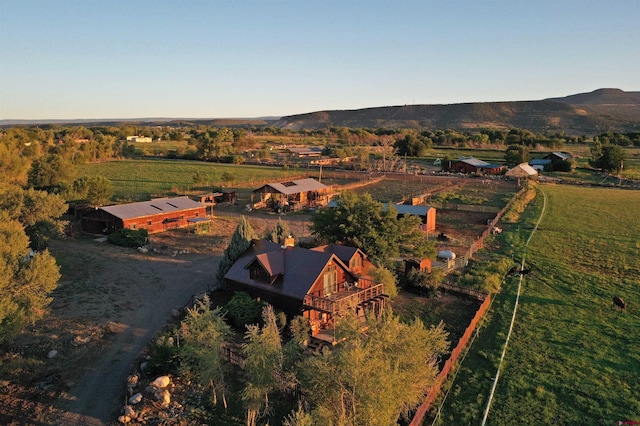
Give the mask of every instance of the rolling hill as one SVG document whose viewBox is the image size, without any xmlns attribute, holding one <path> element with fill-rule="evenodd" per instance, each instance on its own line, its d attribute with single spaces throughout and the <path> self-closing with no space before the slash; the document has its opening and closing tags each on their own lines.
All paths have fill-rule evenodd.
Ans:
<svg viewBox="0 0 640 426">
<path fill-rule="evenodd" d="M 468 103 L 444 105 L 411 105 L 382 107 L 348 110 L 322 111 L 283 117 L 274 124 L 277 127 L 296 130 L 303 129 L 318 129 L 328 127 L 350 127 L 354 128 L 403 127 L 409 128 L 469 130 L 484 128 L 524 128 L 538 132 L 565 132 L 569 134 L 595 134 L 607 131 L 640 131 L 640 92 L 625 92 L 619 89 L 599 89 L 592 92 L 535 101 Z"/>
</svg>

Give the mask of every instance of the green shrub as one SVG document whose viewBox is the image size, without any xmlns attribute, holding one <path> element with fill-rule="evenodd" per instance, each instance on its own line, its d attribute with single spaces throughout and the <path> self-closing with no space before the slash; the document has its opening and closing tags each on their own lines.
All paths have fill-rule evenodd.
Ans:
<svg viewBox="0 0 640 426">
<path fill-rule="evenodd" d="M 148 241 L 148 231 L 145 229 L 134 230 L 128 229 L 120 229 L 109 235 L 108 238 L 109 243 L 120 246 L 127 247 L 138 247 L 146 245 Z"/>
<path fill-rule="evenodd" d="M 229 302 L 225 306 L 225 308 L 231 321 L 238 327 L 243 327 L 249 324 L 254 324 L 258 322 L 261 316 L 263 304 L 253 299 L 246 292 L 236 292 Z"/>
</svg>

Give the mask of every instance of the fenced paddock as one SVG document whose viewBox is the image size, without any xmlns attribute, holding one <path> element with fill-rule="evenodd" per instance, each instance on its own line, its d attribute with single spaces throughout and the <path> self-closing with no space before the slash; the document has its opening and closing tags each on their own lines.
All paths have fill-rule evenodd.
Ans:
<svg viewBox="0 0 640 426">
<path fill-rule="evenodd" d="M 491 304 L 491 295 L 486 294 L 483 302 L 480 306 L 463 335 L 459 340 L 456 346 L 451 353 L 450 357 L 445 363 L 442 369 L 439 373 L 433 386 L 429 389 L 423 402 L 417 409 L 409 426 L 420 426 L 426 414 L 435 400 L 442 386 L 454 365 L 467 345 L 477 327 Z"/>
</svg>

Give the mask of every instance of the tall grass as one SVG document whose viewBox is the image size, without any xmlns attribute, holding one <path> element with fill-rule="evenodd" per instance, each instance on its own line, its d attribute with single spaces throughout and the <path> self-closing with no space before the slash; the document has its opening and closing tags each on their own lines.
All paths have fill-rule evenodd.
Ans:
<svg viewBox="0 0 640 426">
<path fill-rule="evenodd" d="M 640 224 L 638 217 L 640 191 L 559 186 L 543 186 L 548 198 L 547 212 L 530 243 L 526 259 L 533 269 L 533 275 L 525 278 L 514 330 L 487 423 L 497 425 L 526 424 L 612 424 L 616 421 L 628 419 L 640 420 L 640 340 L 638 333 L 640 326 Z M 460 424 L 479 423 L 508 325 L 509 312 L 513 307 L 514 280 L 509 280 L 492 308 L 490 320 L 464 363 L 440 418 L 443 424 Z M 522 232 L 526 235 L 542 204 L 538 198 L 523 216 Z M 623 296 L 629 307 L 624 313 L 611 307 L 613 294 Z"/>
</svg>

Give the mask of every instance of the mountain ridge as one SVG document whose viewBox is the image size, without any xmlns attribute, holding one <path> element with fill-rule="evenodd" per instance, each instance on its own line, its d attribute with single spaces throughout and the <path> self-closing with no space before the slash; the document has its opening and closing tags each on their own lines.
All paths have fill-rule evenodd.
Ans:
<svg viewBox="0 0 640 426">
<path fill-rule="evenodd" d="M 640 131 L 640 92 L 626 92 L 619 89 L 611 89 L 607 88 L 563 97 L 524 101 L 483 102 L 450 104 L 414 105 L 376 107 L 350 110 L 329 110 L 286 116 L 277 121 L 273 126 L 295 130 L 306 129 L 314 130 L 326 127 L 350 127 L 354 128 L 403 127 L 423 129 L 438 129 L 469 130 L 485 128 L 509 128 L 518 127 L 540 132 L 565 132 L 571 134 L 592 134 L 609 131 Z"/>
</svg>

